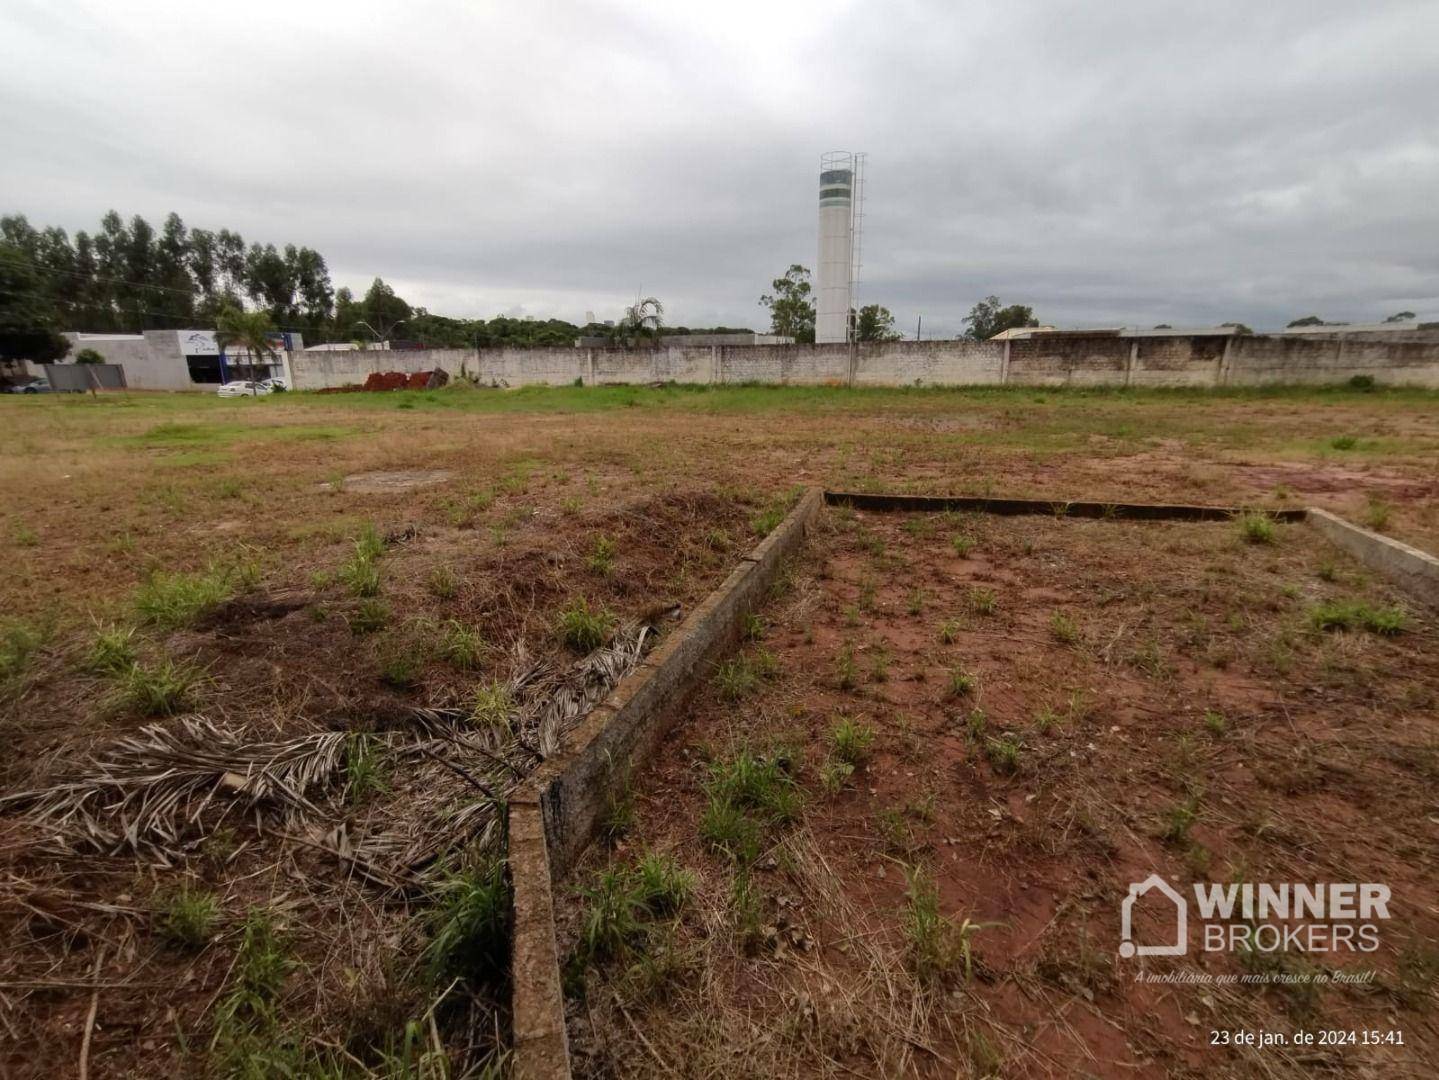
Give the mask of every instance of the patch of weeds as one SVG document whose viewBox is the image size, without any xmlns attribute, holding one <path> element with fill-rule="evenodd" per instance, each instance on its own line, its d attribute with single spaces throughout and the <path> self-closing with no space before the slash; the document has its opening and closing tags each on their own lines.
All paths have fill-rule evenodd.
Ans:
<svg viewBox="0 0 1439 1080">
<path fill-rule="evenodd" d="M 741 617 L 741 633 L 744 640 L 749 641 L 758 641 L 763 640 L 766 630 L 765 620 L 758 614 L 753 612 L 747 612 Z"/>
<path fill-rule="evenodd" d="M 1059 718 L 1053 709 L 1047 706 L 1036 712 L 1034 723 L 1038 734 L 1046 734 L 1058 724 Z"/>
<path fill-rule="evenodd" d="M 980 615 L 993 615 L 997 608 L 997 598 L 993 590 L 977 587 L 969 589 L 968 596 L 968 603 L 971 611 Z"/>
<path fill-rule="evenodd" d="M 474 982 L 490 982 L 503 977 L 508 962 L 510 897 L 501 860 L 493 860 L 488 866 L 450 876 L 440 887 L 440 899 L 429 920 L 430 937 L 421 955 L 421 964 L 431 986 L 445 987 L 457 979 Z"/>
<path fill-rule="evenodd" d="M 1213 736 L 1218 737 L 1224 735 L 1227 729 L 1227 721 L 1223 714 L 1214 710 L 1206 710 L 1203 716 L 1203 722 L 1206 730 Z"/>
<path fill-rule="evenodd" d="M 135 611 L 144 622 L 164 629 L 176 629 L 188 626 L 230 598 L 233 592 L 229 574 L 214 568 L 204 574 L 152 574 L 137 590 L 134 600 Z"/>
<path fill-rule="evenodd" d="M 363 557 L 358 553 L 340 567 L 336 573 L 336 577 L 352 595 L 358 598 L 371 598 L 379 595 L 381 588 L 381 581 L 379 569 L 373 558 Z"/>
<path fill-rule="evenodd" d="M 156 912 L 156 931 L 168 943 L 183 950 L 200 950 L 210 941 L 219 913 L 219 904 L 212 893 L 191 887 L 188 883 L 164 896 Z"/>
<path fill-rule="evenodd" d="M 916 616 L 920 615 L 923 611 L 926 603 L 926 595 L 923 587 L 916 587 L 910 594 L 908 605 L 908 610 L 909 614 Z"/>
<path fill-rule="evenodd" d="M 772 500 L 760 511 L 753 516 L 750 522 L 753 532 L 760 537 L 765 537 L 777 527 L 784 519 L 788 511 L 788 501 L 783 498 Z"/>
<path fill-rule="evenodd" d="M 613 776 L 607 793 L 599 830 L 603 839 L 612 843 L 630 832 L 634 825 L 636 815 L 634 790 L 630 772 L 627 768 Z"/>
<path fill-rule="evenodd" d="M 1337 580 L 1338 574 L 1337 564 L 1332 559 L 1326 559 L 1320 563 L 1316 571 L 1316 575 L 1322 580 L 1328 582 L 1333 582 Z"/>
<path fill-rule="evenodd" d="M 716 551 L 727 551 L 733 546 L 733 541 L 728 531 L 723 528 L 716 527 L 708 531 L 705 536 L 705 542 L 707 546 Z"/>
<path fill-rule="evenodd" d="M 830 757 L 820 769 L 820 779 L 821 787 L 825 794 L 831 796 L 837 795 L 854 772 L 856 768 L 850 762 Z"/>
<path fill-rule="evenodd" d="M 1346 451 L 1354 449 L 1358 444 L 1357 438 L 1350 435 L 1345 435 L 1331 439 L 1329 443 L 1330 448 L 1341 451 Z"/>
<path fill-rule="evenodd" d="M 447 566 L 439 566 L 432 569 L 426 579 L 426 587 L 431 595 L 440 600 L 451 600 L 458 594 L 458 579 L 453 570 Z"/>
<path fill-rule="evenodd" d="M 135 633 L 132 628 L 111 627 L 107 629 L 103 628 L 98 631 L 87 653 L 84 667 L 93 674 L 114 676 L 120 674 L 136 662 Z"/>
<path fill-rule="evenodd" d="M 970 694 L 974 691 L 978 683 L 977 676 L 964 668 L 956 666 L 949 672 L 948 691 L 951 696 L 958 697 Z"/>
<path fill-rule="evenodd" d="M 747 870 L 742 867 L 735 874 L 731 889 L 731 905 L 733 912 L 736 936 L 741 946 L 747 951 L 753 951 L 763 939 L 763 898 L 759 890 L 754 884 Z"/>
<path fill-rule="evenodd" d="M 1062 612 L 1057 611 L 1052 614 L 1049 622 L 1051 633 L 1056 640 L 1063 644 L 1070 646 L 1076 645 L 1080 639 L 1079 629 L 1074 619 Z"/>
<path fill-rule="evenodd" d="M 1163 648 L 1157 637 L 1153 637 L 1134 650 L 1130 657 L 1130 662 L 1148 677 L 1155 679 L 1163 679 L 1171 674 L 1171 668 L 1165 656 Z"/>
<path fill-rule="evenodd" d="M 345 797 L 352 804 L 358 804 L 371 794 L 387 791 L 386 771 L 378 740 L 368 734 L 356 732 L 347 736 L 345 756 Z"/>
<path fill-rule="evenodd" d="M 874 728 L 843 716 L 835 724 L 830 733 L 831 751 L 834 758 L 851 766 L 861 766 L 868 758 L 874 737 Z"/>
<path fill-rule="evenodd" d="M 1390 636 L 1402 633 L 1407 623 L 1407 614 L 1397 607 L 1374 607 L 1362 601 L 1352 600 L 1336 600 L 1321 603 L 1310 609 L 1309 616 L 1311 624 L 1316 630 L 1325 630 L 1362 628 L 1378 635 Z"/>
<path fill-rule="evenodd" d="M 492 681 L 480 686 L 475 692 L 472 709 L 472 719 L 476 724 L 505 731 L 510 729 L 510 718 L 512 703 L 507 686 L 499 681 Z"/>
<path fill-rule="evenodd" d="M 1190 831 L 1198 817 L 1199 800 L 1197 795 L 1192 795 L 1169 809 L 1162 822 L 1160 836 L 1166 842 L 1177 845 L 1188 844 Z"/>
<path fill-rule="evenodd" d="M 233 969 L 234 983 L 217 1006 L 212 1047 L 217 1053 L 219 1074 L 237 1076 L 284 1075 L 294 1054 L 291 1047 L 271 1038 L 278 1021 L 274 1006 L 295 963 L 278 937 L 269 913 L 260 908 L 252 908 L 246 918 L 242 939 Z"/>
<path fill-rule="evenodd" d="M 1240 538 L 1245 542 L 1252 544 L 1273 544 L 1276 538 L 1276 527 L 1273 519 L 1264 513 L 1251 511 L 1239 515 L 1236 520 L 1236 525 Z"/>
<path fill-rule="evenodd" d="M 22 521 L 17 519 L 12 523 L 11 534 L 13 543 L 21 547 L 34 547 L 39 545 L 39 537 L 35 530 Z"/>
<path fill-rule="evenodd" d="M 423 670 L 423 660 L 414 650 L 412 644 L 407 642 L 398 642 L 388 644 L 385 650 L 386 654 L 381 660 L 379 676 L 382 682 L 393 688 L 403 690 L 412 689 L 420 684 Z"/>
<path fill-rule="evenodd" d="M 888 679 L 888 672 L 889 658 L 888 649 L 883 646 L 877 646 L 870 658 L 870 680 L 877 683 L 885 683 Z"/>
<path fill-rule="evenodd" d="M 958 557 L 962 558 L 966 558 L 974 546 L 974 540 L 969 536 L 962 534 L 957 534 L 952 537 L 951 542 L 952 547 Z"/>
<path fill-rule="evenodd" d="M 134 663 L 116 675 L 109 701 L 112 711 L 150 717 L 172 716 L 184 711 L 192 704 L 194 690 L 203 677 L 198 668 L 166 658 L 152 665 Z"/>
<path fill-rule="evenodd" d="M 846 643 L 841 649 L 836 661 L 836 667 L 837 683 L 839 688 L 846 691 L 854 689 L 857 684 L 857 671 L 855 663 L 853 645 Z"/>
<path fill-rule="evenodd" d="M 760 683 L 760 673 L 756 664 L 750 656 L 742 654 L 721 663 L 716 670 L 713 681 L 717 691 L 724 700 L 736 701 L 751 694 Z"/>
<path fill-rule="evenodd" d="M 597 574 L 607 577 L 613 573 L 615 556 L 617 549 L 616 541 L 611 537 L 602 535 L 596 537 L 589 554 L 586 558 L 586 565 Z"/>
<path fill-rule="evenodd" d="M 759 824 L 733 803 L 711 797 L 707 803 L 701 817 L 699 832 L 701 839 L 714 850 L 721 852 L 739 864 L 746 865 L 758 858 L 761 842 L 761 830 Z"/>
<path fill-rule="evenodd" d="M 965 722 L 966 730 L 970 738 L 976 740 L 983 738 L 987 727 L 987 715 L 982 709 L 974 708 L 966 717 Z"/>
<path fill-rule="evenodd" d="M 914 853 L 916 846 L 902 808 L 888 807 L 878 811 L 875 816 L 876 826 L 882 845 L 886 851 L 907 856 Z"/>
<path fill-rule="evenodd" d="M 947 645 L 954 643 L 962 629 L 962 625 L 959 621 L 951 619 L 942 623 L 939 628 L 938 636 L 941 643 Z"/>
<path fill-rule="evenodd" d="M 972 938 L 988 925 L 965 919 L 959 926 L 940 913 L 938 889 L 931 875 L 918 866 L 906 867 L 906 894 L 902 920 L 907 949 L 907 960 L 915 976 L 922 984 L 933 985 L 942 982 L 957 970 L 962 969 L 965 979 L 971 978 L 973 966 Z"/>
<path fill-rule="evenodd" d="M 592 611 L 585 597 L 575 597 L 560 613 L 558 623 L 558 633 L 561 640 L 570 648 L 583 653 L 587 653 L 601 646 L 614 624 L 616 618 L 606 609 L 600 606 Z"/>
<path fill-rule="evenodd" d="M 858 605 L 860 609 L 866 612 L 873 612 L 876 605 L 876 597 L 877 585 L 873 578 L 867 575 L 861 580 L 859 587 Z"/>
<path fill-rule="evenodd" d="M 390 618 L 390 608 L 382 599 L 371 597 L 360 601 L 349 619 L 349 628 L 354 635 L 362 635 L 375 633 L 384 628 Z"/>
<path fill-rule="evenodd" d="M 1371 494 L 1368 498 L 1363 518 L 1365 525 L 1373 531 L 1379 532 L 1384 530 L 1389 523 L 1392 511 L 1392 507 L 1385 500 Z"/>
<path fill-rule="evenodd" d="M 798 814 L 801 802 L 801 791 L 789 769 L 790 761 L 784 751 L 761 755 L 743 748 L 728 760 L 712 763 L 705 789 L 707 801 L 700 825 L 701 836 L 711 847 L 724 852 L 742 865 L 758 857 L 764 829 L 792 821 Z"/>
<path fill-rule="evenodd" d="M 354 552 L 356 558 L 367 560 L 375 560 L 384 554 L 385 548 L 384 542 L 373 523 L 366 523 L 361 529 L 353 544 Z"/>
<path fill-rule="evenodd" d="M 480 666 L 484 648 L 483 638 L 478 631 L 452 618 L 442 625 L 435 647 L 436 654 L 443 660 L 458 669 L 466 671 L 473 670 Z"/>
<path fill-rule="evenodd" d="M 1020 765 L 1020 755 L 1021 745 L 1012 735 L 1005 735 L 988 739 L 985 745 L 986 754 L 995 772 L 1004 775 L 1012 775 L 1018 772 Z"/>
</svg>

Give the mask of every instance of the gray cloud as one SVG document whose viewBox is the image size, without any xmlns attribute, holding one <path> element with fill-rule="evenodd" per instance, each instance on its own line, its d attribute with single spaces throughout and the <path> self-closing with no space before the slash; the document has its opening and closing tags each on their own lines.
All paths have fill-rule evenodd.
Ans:
<svg viewBox="0 0 1439 1080">
<path fill-rule="evenodd" d="M 11 0 L 0 13 L 0 97 L 5 109 L 0 205 L 70 229 L 92 228 L 106 208 L 240 229 L 249 240 L 305 243 L 325 253 L 337 283 L 362 288 L 380 273 L 411 300 L 448 314 L 526 313 L 580 319 L 588 308 L 610 314 L 637 289 L 663 297 L 675 322 L 762 325 L 756 297 L 789 262 L 814 263 L 816 170 L 820 151 L 841 145 L 870 152 L 863 299 L 889 304 L 907 331 L 922 312 L 927 333 L 954 334 L 971 303 L 991 291 L 1062 324 L 1245 322 L 1274 327 L 1301 313 L 1365 321 L 1405 308 L 1439 320 L 1439 6 L 1420 0 L 1358 4 L 1313 0 L 1229 3 L 892 2 L 692 5 L 650 2 L 483 4 L 458 0 L 401 5 L 255 2 L 238 8 L 176 3 Z"/>
</svg>

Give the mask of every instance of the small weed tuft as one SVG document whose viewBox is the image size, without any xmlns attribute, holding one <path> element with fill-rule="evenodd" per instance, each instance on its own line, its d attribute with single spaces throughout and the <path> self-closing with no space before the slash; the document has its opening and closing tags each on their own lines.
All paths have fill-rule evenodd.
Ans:
<svg viewBox="0 0 1439 1080">
<path fill-rule="evenodd" d="M 1080 631 L 1073 618 L 1062 612 L 1057 611 L 1052 614 L 1050 621 L 1050 630 L 1055 639 L 1064 645 L 1075 646 L 1080 640 Z"/>
<path fill-rule="evenodd" d="M 597 574 L 607 577 L 613 573 L 615 556 L 617 548 L 616 541 L 610 537 L 602 535 L 596 537 L 591 550 L 586 559 L 586 565 Z"/>
<path fill-rule="evenodd" d="M 378 632 L 387 624 L 390 616 L 390 607 L 383 601 L 376 597 L 369 597 L 359 602 L 354 613 L 349 620 L 349 628 L 354 635 L 364 635 Z"/>
<path fill-rule="evenodd" d="M 122 673 L 136 662 L 135 633 L 132 628 L 113 627 L 98 631 L 86 656 L 85 668 L 94 674 L 115 676 Z"/>
<path fill-rule="evenodd" d="M 992 590 L 976 587 L 970 589 L 968 595 L 968 604 L 973 613 L 983 615 L 993 615 L 997 608 L 997 600 L 996 595 Z"/>
<path fill-rule="evenodd" d="M 436 647 L 436 652 L 441 659 L 460 670 L 468 671 L 478 668 L 482 658 L 484 646 L 482 637 L 478 631 L 456 620 L 452 619 L 443 624 Z"/>
<path fill-rule="evenodd" d="M 601 607 L 592 610 L 584 597 L 575 597 L 560 613 L 558 624 L 558 635 L 565 644 L 576 651 L 586 653 L 600 647 L 614 625 L 615 618 L 608 610 Z"/>
<path fill-rule="evenodd" d="M 1273 519 L 1264 513 L 1255 511 L 1241 514 L 1237 519 L 1237 529 L 1242 540 L 1251 544 L 1273 544 L 1276 538 L 1276 527 Z"/>
<path fill-rule="evenodd" d="M 853 767 L 863 765 L 868 758 L 874 737 L 874 729 L 868 725 L 858 723 L 847 717 L 843 717 L 836 722 L 830 733 L 832 752 L 834 758 Z"/>
<path fill-rule="evenodd" d="M 509 730 L 511 726 L 510 716 L 512 708 L 512 703 L 509 691 L 504 683 L 493 681 L 479 687 L 475 693 L 472 714 L 473 721 L 480 725 L 505 731 Z"/>
<path fill-rule="evenodd" d="M 948 685 L 949 695 L 958 697 L 970 694 L 975 690 L 978 681 L 976 675 L 961 667 L 955 667 L 950 671 Z"/>
<path fill-rule="evenodd" d="M 210 940 L 219 912 L 218 902 L 211 893 L 196 889 L 187 884 L 164 897 L 157 911 L 156 928 L 161 937 L 175 947 L 187 950 L 201 950 Z"/>
<path fill-rule="evenodd" d="M 146 717 L 159 717 L 176 715 L 190 706 L 194 689 L 203 677 L 198 669 L 166 658 L 153 665 L 134 663 L 117 675 L 110 699 L 112 709 L 118 712 L 135 714 Z"/>
<path fill-rule="evenodd" d="M 458 594 L 458 580 L 453 570 L 447 566 L 439 566 L 432 569 L 426 579 L 426 586 L 431 595 L 440 600 L 451 600 Z"/>
</svg>

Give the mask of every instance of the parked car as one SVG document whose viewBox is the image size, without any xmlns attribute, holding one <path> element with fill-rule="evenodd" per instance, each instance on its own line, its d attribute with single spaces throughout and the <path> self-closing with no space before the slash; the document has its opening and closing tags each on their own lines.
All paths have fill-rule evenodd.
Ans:
<svg viewBox="0 0 1439 1080">
<path fill-rule="evenodd" d="M 264 396 L 273 393 L 273 389 L 264 382 L 246 381 L 234 381 L 221 385 L 217 390 L 217 394 L 222 397 L 235 397 Z"/>
<path fill-rule="evenodd" d="M 7 392 L 12 393 L 34 394 L 39 393 L 48 393 L 53 390 L 48 381 L 44 379 L 33 378 L 26 381 L 15 383 L 6 388 Z"/>
<path fill-rule="evenodd" d="M 291 389 L 285 379 L 277 376 L 262 380 L 260 386 L 268 386 L 273 392 L 284 392 Z"/>
</svg>

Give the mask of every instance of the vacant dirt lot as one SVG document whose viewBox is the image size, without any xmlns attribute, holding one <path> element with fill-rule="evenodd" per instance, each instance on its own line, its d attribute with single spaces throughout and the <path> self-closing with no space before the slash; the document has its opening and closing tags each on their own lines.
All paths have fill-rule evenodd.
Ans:
<svg viewBox="0 0 1439 1080">
<path fill-rule="evenodd" d="M 1439 397 L 1408 391 L 1231 394 L 799 390 L 738 387 L 412 392 L 225 400 L 159 395 L 1 399 L 0 509 L 8 559 L 0 590 L 0 799 L 0 823 L 0 1073 L 69 1074 L 83 1058 L 94 1076 L 217 1072 L 335 1076 L 503 1067 L 503 995 L 488 977 L 503 930 L 494 807 L 570 719 L 542 714 L 540 690 L 579 709 L 770 527 L 796 487 L 1328 507 L 1431 550 L 1439 547 Z M 1375 1063 L 1425 1062 L 1418 1021 L 1434 1000 L 1421 978 L 1434 929 L 1411 899 L 1434 863 L 1432 837 L 1433 712 L 1432 626 L 1413 611 L 1398 635 L 1314 631 L 1309 608 L 1324 599 L 1395 600 L 1292 527 L 1273 544 L 1239 545 L 1230 529 L 1059 522 L 920 522 L 830 516 L 834 528 L 772 613 L 762 645 L 777 661 L 753 692 L 702 705 L 682 746 L 794 730 L 805 809 L 753 872 L 761 944 L 735 951 L 727 865 L 694 837 L 698 749 L 636 782 L 639 822 L 620 863 L 648 844 L 671 844 L 703 877 L 675 933 L 693 939 L 701 913 L 725 950 L 677 994 L 724 993 L 765 1032 L 791 974 L 770 972 L 779 952 L 834 964 L 832 928 L 853 918 L 878 920 L 795 1012 L 808 1025 L 838 989 L 860 1010 L 884 983 L 884 1032 L 848 1050 L 766 1036 L 756 1059 L 783 1071 L 984 1068 L 987 1045 L 1008 1068 L 1205 1068 L 1231 1058 L 1194 1043 L 1234 1003 L 1167 986 L 1149 1000 L 1078 946 L 1113 959 L 1111 886 L 1148 856 L 1220 877 L 1244 851 L 1254 880 L 1317 866 L 1385 874 L 1403 904 L 1385 949 L 1414 946 L 1401 979 L 1397 953 L 1381 952 L 1384 988 L 1320 994 L 1315 1015 L 1380 1022 L 1388 1003 L 1415 1046 Z M 912 865 L 930 868 L 941 916 L 971 917 L 969 976 L 915 996 L 891 935 Z M 575 1040 L 596 1070 L 637 1039 L 625 1069 L 681 1064 L 648 1006 L 606 1003 L 614 960 L 571 973 L 598 986 Z M 822 779 L 831 712 L 874 727 L 873 752 L 829 797 Z M 957 663 L 973 666 L 972 704 L 933 706 Z M 822 910 L 774 874 L 802 873 L 840 908 Z M 1181 838 L 1159 841 L 1152 821 L 1195 802 Z M 988 745 L 1012 740 L 1017 769 L 996 775 Z M 1025 976 L 1039 941 L 1055 945 L 1056 965 Z M 834 665 L 849 646 L 855 686 L 839 689 Z M 971 609 L 970 587 L 993 591 L 997 615 Z M 1134 772 L 1135 791 L 1105 788 L 1116 768 Z M 679 793 L 671 811 L 656 815 L 651 790 Z M 1254 1009 L 1290 1008 L 1267 990 Z"/>
<path fill-rule="evenodd" d="M 567 925 L 573 1039 L 587 1075 L 1007 1076 L 1433 1075 L 1439 1060 L 1433 996 L 1439 973 L 1439 844 L 1433 791 L 1439 772 L 1439 637 L 1435 625 L 1300 525 L 1279 526 L 1269 542 L 1245 538 L 1235 526 L 859 513 L 838 509 L 751 631 L 753 640 L 692 705 L 654 765 L 636 774 L 613 852 L 596 851 L 576 878 Z M 1188 892 L 1192 882 L 1384 882 L 1395 900 L 1376 952 L 1205 951 L 1197 915 L 1190 916 L 1190 957 L 1118 959 L 1120 900 L 1155 871 Z M 1216 1031 L 1403 1031 L 1403 1046 L 1218 1047 Z M 1135 924 L 1142 941 L 1173 940 L 1173 910 L 1141 909 Z M 680 885 L 658 913 L 635 881 L 659 868 Z M 1144 979 L 1192 973 L 1215 981 L 1153 984 Z"/>
</svg>

